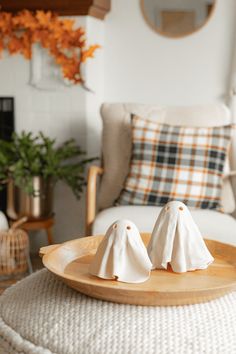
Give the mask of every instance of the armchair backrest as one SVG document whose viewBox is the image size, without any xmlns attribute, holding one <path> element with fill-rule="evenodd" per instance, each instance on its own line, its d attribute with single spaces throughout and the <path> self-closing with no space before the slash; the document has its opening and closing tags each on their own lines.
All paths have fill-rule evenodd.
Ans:
<svg viewBox="0 0 236 354">
<path fill-rule="evenodd" d="M 171 125 L 198 127 L 209 127 L 226 125 L 231 123 L 231 115 L 229 110 L 224 104 L 213 104 L 197 106 L 181 107 L 165 107 L 156 105 L 118 103 L 104 103 L 101 107 L 101 114 L 103 122 L 102 151 L 104 173 L 101 181 L 98 198 L 98 204 L 100 209 L 111 207 L 119 195 L 129 170 L 132 143 L 131 138 L 131 122 L 130 118 L 131 114 L 135 114 L 141 117 L 150 119 L 160 123 L 165 123 Z M 222 193 L 222 201 L 225 211 L 229 213 L 233 212 L 235 208 L 235 202 L 231 185 L 228 179 L 224 183 Z M 227 160 L 225 173 L 230 170 L 229 161 Z"/>
</svg>

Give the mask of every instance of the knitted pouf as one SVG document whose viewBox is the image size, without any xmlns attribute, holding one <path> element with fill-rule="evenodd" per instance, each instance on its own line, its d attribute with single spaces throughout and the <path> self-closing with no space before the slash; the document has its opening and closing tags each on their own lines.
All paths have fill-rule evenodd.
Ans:
<svg viewBox="0 0 236 354">
<path fill-rule="evenodd" d="M 203 304 L 175 307 L 146 307 L 115 304 L 90 298 L 69 288 L 46 270 L 42 270 L 26 278 L 6 291 L 0 299 L 0 353 L 7 353 L 67 354 L 178 354 L 193 353 L 236 354 L 236 293 L 232 293 L 219 299 Z"/>
</svg>

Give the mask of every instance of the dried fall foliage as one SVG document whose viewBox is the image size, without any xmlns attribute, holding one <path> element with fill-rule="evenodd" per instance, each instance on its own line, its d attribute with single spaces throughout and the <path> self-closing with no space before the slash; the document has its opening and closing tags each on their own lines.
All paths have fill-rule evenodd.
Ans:
<svg viewBox="0 0 236 354">
<path fill-rule="evenodd" d="M 62 19 L 52 12 L 37 11 L 34 13 L 26 9 L 15 14 L 4 12 L 0 12 L 0 57 L 3 50 L 8 50 L 10 54 L 21 54 L 27 59 L 31 59 L 32 53 L 32 45 L 39 42 L 43 48 L 47 49 L 50 55 L 54 57 L 56 63 L 61 67 L 64 78 L 68 79 L 75 84 L 83 84 L 83 79 L 81 75 L 81 64 L 85 62 L 88 58 L 92 58 L 96 49 L 99 48 L 99 45 L 92 45 L 87 48 L 85 37 L 85 30 L 80 27 L 74 30 L 74 25 L 75 21 L 70 19 Z"/>
</svg>

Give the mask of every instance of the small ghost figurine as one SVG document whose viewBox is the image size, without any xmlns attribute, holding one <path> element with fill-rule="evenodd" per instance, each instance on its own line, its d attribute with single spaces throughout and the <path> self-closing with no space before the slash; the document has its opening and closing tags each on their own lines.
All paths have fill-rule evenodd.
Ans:
<svg viewBox="0 0 236 354">
<path fill-rule="evenodd" d="M 214 260 L 207 248 L 200 232 L 192 217 L 190 211 L 183 202 L 173 201 L 166 204 L 161 211 L 154 227 L 148 247 L 148 253 L 153 265 L 153 269 L 167 269 L 168 263 L 171 265 L 173 271 L 179 273 L 201 269 L 206 269 Z"/>
<path fill-rule="evenodd" d="M 144 245 L 138 230 L 134 223 L 128 220 L 118 220 L 109 227 L 101 243 L 98 248 L 90 267 L 89 271 L 91 274 L 104 279 L 117 279 L 118 281 L 130 283 L 140 283 L 145 281 L 149 278 L 152 265 L 147 253 L 146 247 Z"/>
</svg>

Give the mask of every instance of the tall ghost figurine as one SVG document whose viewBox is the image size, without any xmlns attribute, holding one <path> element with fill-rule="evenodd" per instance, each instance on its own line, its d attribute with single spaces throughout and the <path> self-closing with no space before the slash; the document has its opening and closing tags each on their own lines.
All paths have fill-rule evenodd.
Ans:
<svg viewBox="0 0 236 354">
<path fill-rule="evenodd" d="M 152 265 L 148 256 L 146 248 L 144 245 L 138 230 L 136 226 L 130 220 L 118 220 L 111 225 L 105 234 L 104 238 L 100 244 L 92 262 L 90 266 L 89 272 L 94 275 L 104 279 L 117 279 L 118 281 L 130 283 L 140 283 L 145 281 L 149 278 Z"/>
<path fill-rule="evenodd" d="M 148 253 L 153 265 L 153 269 L 166 269 L 169 262 L 173 271 L 179 273 L 201 269 L 206 269 L 214 260 L 206 246 L 202 236 L 189 211 L 184 203 L 176 201 L 172 201 L 167 204 L 162 209 L 154 227 L 148 247 Z"/>
</svg>

